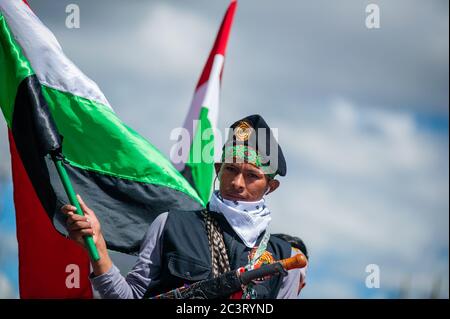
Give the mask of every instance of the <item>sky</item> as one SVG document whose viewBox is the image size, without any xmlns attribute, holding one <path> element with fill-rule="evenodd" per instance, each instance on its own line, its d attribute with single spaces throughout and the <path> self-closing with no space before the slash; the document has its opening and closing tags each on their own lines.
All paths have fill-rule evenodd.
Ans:
<svg viewBox="0 0 450 319">
<path fill-rule="evenodd" d="M 287 161 L 287 176 L 280 178 L 281 187 L 267 198 L 272 214 L 271 230 L 299 236 L 306 242 L 310 256 L 307 283 L 301 298 L 428 298 L 432 295 L 449 298 L 449 91 L 448 1 L 289 0 L 276 2 L 263 0 L 241 0 L 238 6 L 226 56 L 220 101 L 219 127 L 222 131 L 236 120 L 251 114 L 260 113 L 271 127 L 277 128 L 279 141 Z M 197 81 L 228 3 L 224 0 L 106 1 L 29 0 L 30 6 L 55 35 L 67 56 L 86 74 L 97 83 L 120 118 L 168 155 L 173 142 L 169 137 L 172 129 L 182 125 Z M 0 123 L 0 297 L 17 297 L 17 243 L 15 239 L 10 160 L 5 122 Z M 67 29 L 65 7 L 70 3 L 78 4 L 80 11 L 80 29 Z M 366 28 L 366 5 L 376 3 L 380 9 L 380 29 Z M 366 266 L 375 264 L 379 267 L 380 288 L 368 288 Z M 134 260 L 122 255 L 113 254 L 125 275 Z"/>
</svg>

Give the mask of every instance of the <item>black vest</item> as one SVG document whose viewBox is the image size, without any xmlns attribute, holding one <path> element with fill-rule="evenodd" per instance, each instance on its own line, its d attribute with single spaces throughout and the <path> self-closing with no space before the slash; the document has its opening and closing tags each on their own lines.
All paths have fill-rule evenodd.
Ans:
<svg viewBox="0 0 450 319">
<path fill-rule="evenodd" d="M 162 255 L 160 276 L 151 282 L 144 297 L 154 296 L 194 282 L 212 278 L 211 263 L 211 257 L 205 223 L 201 211 L 192 211 L 180 212 L 169 212 L 162 236 Z M 231 270 L 247 265 L 248 261 L 248 255 L 251 249 L 245 246 L 241 240 L 228 223 L 223 215 L 214 212 L 210 212 L 217 221 L 222 229 L 230 263 Z M 255 288 L 258 299 L 275 299 L 282 284 L 282 276 L 276 275 L 270 279 L 257 284 Z M 273 255 L 275 260 L 291 257 L 291 247 L 289 243 L 271 235 L 266 249 Z M 263 234 L 258 239 L 257 246 L 262 239 Z"/>
</svg>

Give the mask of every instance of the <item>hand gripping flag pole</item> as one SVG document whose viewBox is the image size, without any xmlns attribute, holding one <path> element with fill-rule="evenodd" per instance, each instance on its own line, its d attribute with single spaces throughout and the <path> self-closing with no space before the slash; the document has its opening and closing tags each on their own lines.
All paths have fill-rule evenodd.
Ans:
<svg viewBox="0 0 450 319">
<path fill-rule="evenodd" d="M 63 155 L 59 152 L 52 154 L 52 159 L 56 167 L 59 176 L 71 204 L 76 207 L 76 214 L 83 216 L 85 216 L 81 208 L 75 192 L 69 177 L 64 167 L 63 163 L 64 159 Z M 91 235 L 89 235 L 84 237 L 84 242 L 87 249 L 90 257 L 92 261 L 98 261 L 100 258 L 97 248 Z"/>
</svg>

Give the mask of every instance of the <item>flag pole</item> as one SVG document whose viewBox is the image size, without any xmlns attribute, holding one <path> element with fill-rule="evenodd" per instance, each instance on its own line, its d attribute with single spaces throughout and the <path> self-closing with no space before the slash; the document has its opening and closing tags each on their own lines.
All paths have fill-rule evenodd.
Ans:
<svg viewBox="0 0 450 319">
<path fill-rule="evenodd" d="M 77 198 L 71 182 L 63 164 L 63 157 L 61 153 L 56 155 L 52 155 L 52 159 L 56 167 L 61 181 L 71 204 L 76 207 L 76 214 L 83 216 L 85 216 L 80 206 L 79 202 Z M 92 235 L 87 235 L 89 236 L 84 236 L 84 242 L 87 249 L 90 257 L 92 261 L 98 261 L 100 258 L 98 251 L 96 247 Z"/>
</svg>

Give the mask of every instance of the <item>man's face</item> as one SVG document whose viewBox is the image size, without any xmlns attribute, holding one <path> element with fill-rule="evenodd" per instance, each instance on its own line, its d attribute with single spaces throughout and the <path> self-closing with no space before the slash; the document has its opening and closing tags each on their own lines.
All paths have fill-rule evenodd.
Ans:
<svg viewBox="0 0 450 319">
<path fill-rule="evenodd" d="M 270 186 L 272 191 L 279 185 L 273 186 L 279 182 L 275 180 L 269 180 L 262 170 L 252 164 L 246 163 L 222 163 L 219 173 L 220 185 L 220 193 L 224 199 L 243 201 L 259 201 L 269 189 Z"/>
</svg>

